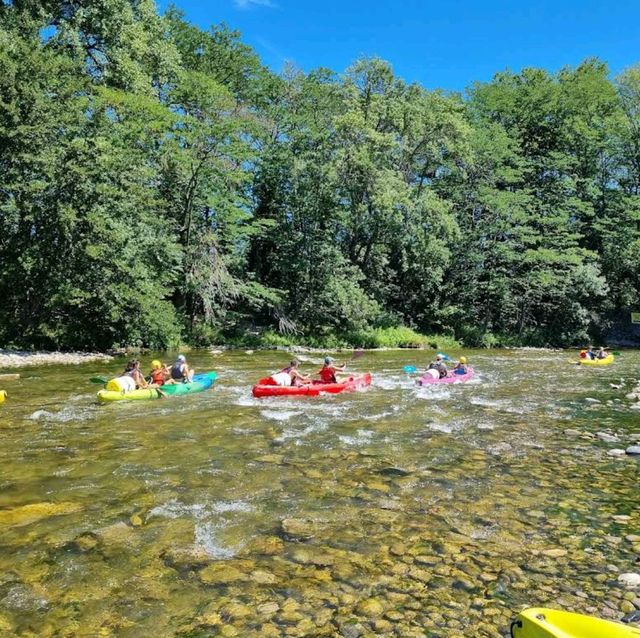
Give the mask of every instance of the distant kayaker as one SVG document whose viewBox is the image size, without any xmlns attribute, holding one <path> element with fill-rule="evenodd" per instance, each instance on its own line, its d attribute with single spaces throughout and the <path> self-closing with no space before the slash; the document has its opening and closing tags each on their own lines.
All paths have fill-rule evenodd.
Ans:
<svg viewBox="0 0 640 638">
<path fill-rule="evenodd" d="M 295 359 L 293 359 L 288 366 L 284 368 L 270 377 L 275 384 L 281 386 L 299 386 L 311 382 L 310 377 L 301 374 L 298 369 L 300 363 Z"/>
<path fill-rule="evenodd" d="M 453 370 L 454 374 L 459 375 L 464 375 L 468 373 L 468 370 L 466 357 L 461 356 L 458 363 L 454 366 Z"/>
<path fill-rule="evenodd" d="M 334 365 L 334 358 L 327 356 L 324 360 L 324 365 L 318 373 L 322 382 L 327 384 L 332 383 L 338 383 L 336 372 L 344 372 L 346 368 L 346 362 L 341 366 Z"/>
<path fill-rule="evenodd" d="M 586 358 L 590 359 L 591 360 L 595 360 L 596 358 L 596 354 L 593 350 L 594 346 L 590 345 L 589 346 L 586 353 Z"/>
<path fill-rule="evenodd" d="M 194 370 L 190 368 L 184 355 L 179 355 L 170 369 L 170 377 L 175 381 L 181 381 L 185 383 L 193 381 Z"/>
<path fill-rule="evenodd" d="M 140 360 L 134 359 L 129 361 L 122 376 L 129 377 L 133 380 L 137 389 L 144 388 L 148 387 L 148 384 L 140 370 Z"/>
<path fill-rule="evenodd" d="M 439 378 L 444 378 L 448 376 L 448 370 L 444 361 L 443 355 L 437 353 L 435 361 L 431 362 L 428 367 L 428 370 L 436 370 L 439 374 Z"/>
<path fill-rule="evenodd" d="M 607 352 L 604 348 L 605 347 L 600 347 L 597 353 L 595 358 L 600 359 L 604 359 L 608 357 L 609 356 Z"/>
</svg>

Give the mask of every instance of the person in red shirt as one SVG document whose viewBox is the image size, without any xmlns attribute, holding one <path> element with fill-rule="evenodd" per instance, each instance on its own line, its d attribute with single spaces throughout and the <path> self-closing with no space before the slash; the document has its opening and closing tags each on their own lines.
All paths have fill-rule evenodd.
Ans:
<svg viewBox="0 0 640 638">
<path fill-rule="evenodd" d="M 333 358 L 327 356 L 324 360 L 324 364 L 322 368 L 319 372 L 320 380 L 324 383 L 338 383 L 336 375 L 337 372 L 344 372 L 346 368 L 346 363 L 341 366 L 335 366 L 333 363 Z"/>
</svg>

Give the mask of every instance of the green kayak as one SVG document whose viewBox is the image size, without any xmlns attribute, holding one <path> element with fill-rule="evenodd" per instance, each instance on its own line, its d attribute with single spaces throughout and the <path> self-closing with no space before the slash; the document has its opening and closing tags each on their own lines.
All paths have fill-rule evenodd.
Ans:
<svg viewBox="0 0 640 638">
<path fill-rule="evenodd" d="M 217 372 L 211 371 L 204 373 L 195 375 L 192 383 L 184 383 L 165 385 L 159 389 L 155 388 L 150 388 L 134 390 L 126 393 L 116 391 L 102 390 L 97 393 L 98 402 L 105 403 L 119 401 L 144 400 L 152 400 L 167 397 L 201 392 L 211 388 L 217 376 Z"/>
</svg>

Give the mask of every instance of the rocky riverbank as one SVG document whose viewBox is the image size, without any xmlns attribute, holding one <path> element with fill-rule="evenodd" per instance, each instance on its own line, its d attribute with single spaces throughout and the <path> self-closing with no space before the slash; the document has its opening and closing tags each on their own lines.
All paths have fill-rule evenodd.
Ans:
<svg viewBox="0 0 640 638">
<path fill-rule="evenodd" d="M 112 359 L 110 355 L 99 353 L 71 352 L 67 353 L 58 352 L 36 351 L 20 351 L 0 349 L 0 370 L 11 368 L 16 368 L 52 364 L 79 364 L 94 361 L 108 361 Z"/>
</svg>

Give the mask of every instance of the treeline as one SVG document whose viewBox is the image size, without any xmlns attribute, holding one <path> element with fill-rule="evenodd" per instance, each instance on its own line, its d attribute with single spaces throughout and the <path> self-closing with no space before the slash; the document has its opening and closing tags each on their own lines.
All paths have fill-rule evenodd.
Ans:
<svg viewBox="0 0 640 638">
<path fill-rule="evenodd" d="M 388 63 L 378 59 L 360 59 L 342 75 L 323 68 L 306 74 L 291 67 L 278 76 L 263 66 L 255 52 L 224 24 L 204 31 L 188 23 L 176 8 L 160 17 L 152 0 L 65 0 L 0 0 L 0 344 L 56 348 L 106 348 L 116 345 L 170 346 L 184 340 L 200 345 L 268 330 L 297 339 L 358 341 L 368 331 L 404 326 L 426 333 L 450 334 L 470 345 L 504 343 L 539 345 L 579 343 L 606 327 L 608 312 L 640 303 L 640 66 L 612 79 L 606 65 L 594 58 L 552 74 L 540 69 L 498 73 L 490 83 L 472 85 L 464 96 L 429 90 L 396 77 Z"/>
</svg>

